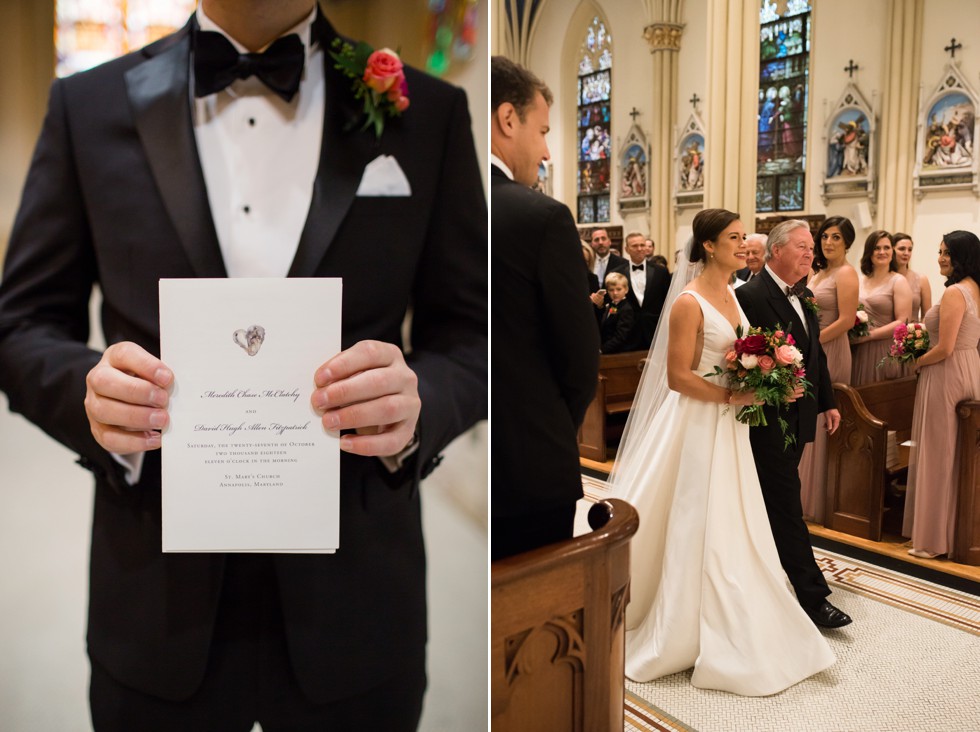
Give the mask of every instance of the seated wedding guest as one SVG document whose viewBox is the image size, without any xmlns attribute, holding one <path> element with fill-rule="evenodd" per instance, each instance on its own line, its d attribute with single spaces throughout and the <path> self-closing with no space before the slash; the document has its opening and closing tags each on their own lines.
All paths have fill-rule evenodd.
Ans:
<svg viewBox="0 0 980 732">
<path fill-rule="evenodd" d="M 549 128 L 551 92 L 535 75 L 502 56 L 491 57 L 491 273 L 495 288 L 491 316 L 492 337 L 497 344 L 491 363 L 498 389 L 493 402 L 493 471 L 491 479 L 491 558 L 497 560 L 572 537 L 576 503 L 583 495 L 576 432 L 594 395 L 598 377 L 599 339 L 592 306 L 588 302 L 587 271 L 576 245 L 581 242 L 570 211 L 561 203 L 532 189 L 540 162 L 549 157 L 545 136 Z M 522 248 L 514 247 L 514 241 L 526 242 Z"/>
<path fill-rule="evenodd" d="M 665 256 L 661 255 L 654 255 L 649 257 L 648 261 L 653 265 L 661 267 L 666 270 L 668 270 L 668 262 Z"/>
<path fill-rule="evenodd" d="M 595 254 L 591 246 L 587 242 L 582 242 L 582 250 L 584 259 L 588 272 L 588 292 L 591 294 L 597 292 L 600 288 L 598 276 L 594 274 Z"/>
<path fill-rule="evenodd" d="M 634 332 L 631 345 L 632 349 L 647 350 L 651 343 L 663 310 L 664 302 L 672 280 L 666 269 L 655 266 L 647 261 L 643 235 L 638 232 L 632 232 L 626 235 L 626 248 L 629 261 L 627 278 L 629 286 L 627 298 L 635 316 Z"/>
<path fill-rule="evenodd" d="M 872 326 L 867 336 L 853 340 L 851 385 L 858 386 L 901 377 L 904 373 L 901 364 L 890 360 L 880 363 L 889 353 L 895 327 L 911 319 L 912 293 L 907 280 L 897 272 L 889 232 L 882 230 L 875 230 L 867 237 L 859 267 L 864 276 L 860 278 L 859 301 L 864 306 Z"/>
<path fill-rule="evenodd" d="M 928 278 L 920 273 L 911 270 L 910 263 L 914 244 L 909 234 L 903 233 L 895 233 L 891 236 L 897 268 L 897 272 L 905 277 L 909 284 L 912 292 L 912 304 L 911 319 L 916 322 L 920 322 L 932 305 L 931 288 Z"/>
<path fill-rule="evenodd" d="M 809 284 L 818 309 L 818 320 L 820 324 L 820 343 L 825 353 L 831 382 L 850 383 L 852 363 L 848 332 L 854 324 L 859 294 L 859 279 L 856 270 L 847 262 L 846 255 L 856 236 L 852 223 L 846 217 L 834 216 L 826 219 L 820 226 L 815 241 L 813 268 L 815 273 Z M 823 523 L 826 476 L 827 436 L 822 413 L 818 418 L 815 440 L 805 446 L 800 464 L 801 495 L 805 519 Z"/>
<path fill-rule="evenodd" d="M 927 311 L 924 320 L 932 347 L 914 363 L 918 379 L 912 425 L 912 446 L 910 455 L 903 527 L 903 535 L 911 538 L 910 555 L 929 559 L 949 552 L 952 545 L 956 504 L 956 484 L 958 473 L 956 404 L 962 400 L 980 399 L 980 356 L 977 349 L 980 338 L 980 240 L 972 232 L 954 231 L 944 236 L 940 244 L 938 261 L 941 274 L 947 277 L 941 301 Z"/>
<path fill-rule="evenodd" d="M 745 240 L 746 244 L 746 255 L 745 262 L 746 266 L 735 273 L 736 278 L 735 287 L 739 286 L 743 283 L 752 279 L 761 272 L 765 265 L 765 252 L 767 237 L 765 234 L 754 233 L 746 236 Z"/>
<path fill-rule="evenodd" d="M 599 316 L 600 348 L 601 353 L 606 354 L 622 352 L 633 350 L 634 345 L 636 314 L 627 298 L 629 287 L 626 276 L 617 272 L 607 275 L 605 284 L 609 297 L 609 302 Z"/>
</svg>

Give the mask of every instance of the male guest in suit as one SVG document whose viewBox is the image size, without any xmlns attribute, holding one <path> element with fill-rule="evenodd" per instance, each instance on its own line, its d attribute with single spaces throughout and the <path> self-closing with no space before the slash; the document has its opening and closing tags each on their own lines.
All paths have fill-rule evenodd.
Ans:
<svg viewBox="0 0 980 732">
<path fill-rule="evenodd" d="M 825 599 L 831 593 L 814 559 L 801 504 L 798 468 L 804 444 L 814 440 L 818 412 L 824 414 L 829 432 L 836 431 L 841 417 L 836 408 L 824 353 L 819 341 L 818 318 L 804 306 L 800 298 L 813 296 L 801 283 L 811 269 L 814 245 L 807 222 L 792 219 L 776 225 L 768 237 L 765 266 L 760 275 L 736 290 L 736 295 L 751 325 L 769 329 L 787 327 L 803 354 L 807 380 L 812 384 L 812 395 L 787 404 L 778 414 L 788 423 L 787 434 L 795 436 L 796 442 L 784 450 L 784 437 L 774 408 L 765 407 L 768 425 L 750 428 L 750 439 L 769 519 L 782 565 L 794 588 L 799 602 L 816 625 L 835 628 L 850 623 L 852 619 Z"/>
<path fill-rule="evenodd" d="M 627 260 L 610 249 L 611 241 L 605 228 L 600 228 L 593 231 L 591 237 L 591 245 L 596 255 L 596 260 L 593 271 L 597 276 L 600 282 L 604 283 L 607 275 L 613 272 L 627 273 Z"/>
<path fill-rule="evenodd" d="M 647 350 L 651 344 L 671 282 L 670 274 L 665 269 L 650 263 L 646 256 L 647 249 L 643 235 L 637 232 L 632 232 L 626 235 L 625 247 L 629 259 L 627 272 L 630 286 L 626 296 L 629 301 L 636 316 L 635 331 L 632 345 L 633 349 Z"/>
<path fill-rule="evenodd" d="M 765 253 L 767 237 L 763 234 L 754 233 L 747 236 L 745 240 L 747 246 L 746 263 L 746 267 L 736 272 L 737 281 L 736 287 L 741 286 L 740 284 L 755 278 L 762 270 L 765 264 Z"/>
<path fill-rule="evenodd" d="M 336 70 L 329 53 L 337 35 L 313 0 L 203 0 L 184 29 L 144 49 L 55 83 L 11 238 L 0 294 L 0 383 L 12 407 L 81 456 L 78 462 L 96 475 L 87 642 L 92 669 L 90 703 L 96 730 L 249 730 L 257 720 L 264 729 L 416 729 L 425 686 L 425 562 L 417 487 L 446 444 L 486 414 L 486 211 L 464 93 L 401 64 L 393 54 L 380 52 L 367 61 L 367 81 L 389 90 L 372 98 L 377 115 L 365 124 L 364 101 L 354 97 L 356 80 Z M 343 277 L 342 351 L 322 364 L 311 364 L 312 404 L 326 429 L 341 431 L 340 549 L 333 555 L 161 553 L 160 431 L 168 421 L 168 389 L 178 377 L 159 358 L 158 280 L 166 277 Z M 87 348 L 89 295 L 96 284 L 102 289 L 102 328 L 109 346 L 102 354 Z M 404 358 L 399 329 L 412 306 L 411 354 Z M 309 313 L 310 335 L 315 338 L 317 313 Z"/>
<path fill-rule="evenodd" d="M 492 364 L 495 386 L 492 415 L 493 443 L 491 550 L 495 560 L 572 536 L 576 501 L 583 496 L 577 446 L 577 432 L 597 385 L 599 348 L 598 331 L 588 295 L 587 273 L 575 224 L 567 206 L 531 189 L 540 161 L 549 157 L 545 136 L 549 129 L 550 90 L 535 76 L 502 56 L 491 58 L 491 200 L 492 222 L 491 274 L 494 284 L 491 325 L 495 346 Z"/>
</svg>

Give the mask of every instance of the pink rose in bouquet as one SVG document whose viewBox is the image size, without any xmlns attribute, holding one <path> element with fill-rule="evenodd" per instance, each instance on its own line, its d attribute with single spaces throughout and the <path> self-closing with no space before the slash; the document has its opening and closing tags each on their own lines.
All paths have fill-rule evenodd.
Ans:
<svg viewBox="0 0 980 732">
<path fill-rule="evenodd" d="M 764 403 L 742 406 L 736 416 L 740 422 L 753 426 L 763 426 L 768 424 L 764 411 L 765 406 L 780 408 L 789 402 L 797 388 L 802 387 L 805 394 L 809 394 L 810 383 L 806 381 L 801 352 L 796 348 L 792 336 L 779 328 L 769 330 L 753 327 L 743 336 L 741 326 L 736 331 L 737 337 L 732 348 L 725 356 L 725 368 L 718 366 L 706 376 L 724 375 L 733 391 L 754 390 L 756 397 Z M 784 436 L 784 449 L 795 442 L 795 435 L 787 434 L 788 424 L 777 412 L 777 418 Z"/>
<path fill-rule="evenodd" d="M 923 323 L 901 323 L 893 330 L 893 339 L 889 349 L 889 354 L 878 363 L 879 367 L 890 360 L 902 363 L 915 361 L 929 350 L 930 345 L 928 332 Z"/>
</svg>

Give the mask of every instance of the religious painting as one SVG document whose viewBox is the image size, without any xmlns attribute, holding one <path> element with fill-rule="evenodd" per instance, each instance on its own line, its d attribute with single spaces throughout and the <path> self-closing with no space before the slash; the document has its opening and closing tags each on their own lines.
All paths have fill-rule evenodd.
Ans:
<svg viewBox="0 0 980 732">
<path fill-rule="evenodd" d="M 693 134 L 685 137 L 681 144 L 682 151 L 680 160 L 679 183 L 680 190 L 687 191 L 703 189 L 704 154 L 704 137 L 699 134 Z"/>
<path fill-rule="evenodd" d="M 973 131 L 975 120 L 975 108 L 973 103 L 964 93 L 950 93 L 938 100 L 930 109 L 927 116 L 927 127 L 925 139 L 925 150 L 922 161 L 925 168 L 930 169 L 967 166 L 973 161 Z"/>
<path fill-rule="evenodd" d="M 869 126 L 867 117 L 861 111 L 852 109 L 839 113 L 832 124 L 834 132 L 830 139 L 828 150 L 828 160 L 827 177 L 866 175 L 868 170 L 868 158 Z"/>
<path fill-rule="evenodd" d="M 701 119 L 695 110 L 691 115 L 680 133 L 675 147 L 674 162 L 674 190 L 675 204 L 678 209 L 695 206 L 700 207 L 703 203 L 705 164 L 705 129 Z"/>
<path fill-rule="evenodd" d="M 618 158 L 619 162 L 618 205 L 621 211 L 636 211 L 649 209 L 649 146 L 645 134 L 634 122 L 620 148 Z"/>
<path fill-rule="evenodd" d="M 926 99 L 920 110 L 916 162 L 913 189 L 920 199 L 929 190 L 971 189 L 980 197 L 980 188 L 978 158 L 975 152 L 975 140 L 979 131 L 976 114 L 978 103 L 978 96 L 955 63 L 947 63 L 941 80 L 930 97 Z"/>
<path fill-rule="evenodd" d="M 868 102 L 854 82 L 848 82 L 837 103 L 828 113 L 824 137 L 827 157 L 823 183 L 822 198 L 825 205 L 830 199 L 842 197 L 867 198 L 872 207 L 876 200 L 876 111 Z"/>
</svg>

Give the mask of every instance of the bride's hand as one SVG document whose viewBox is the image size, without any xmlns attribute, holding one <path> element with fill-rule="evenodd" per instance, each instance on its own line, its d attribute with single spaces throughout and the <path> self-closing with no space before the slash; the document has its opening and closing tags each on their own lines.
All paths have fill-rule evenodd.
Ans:
<svg viewBox="0 0 980 732">
<path fill-rule="evenodd" d="M 805 393 L 805 389 L 802 385 L 798 385 L 793 391 L 786 399 L 786 403 L 791 403 L 803 397 Z"/>
<path fill-rule="evenodd" d="M 763 400 L 757 398 L 755 390 L 749 390 L 745 391 L 741 391 L 733 392 L 731 398 L 728 403 L 734 406 L 738 406 L 759 405 L 764 404 Z"/>
</svg>

